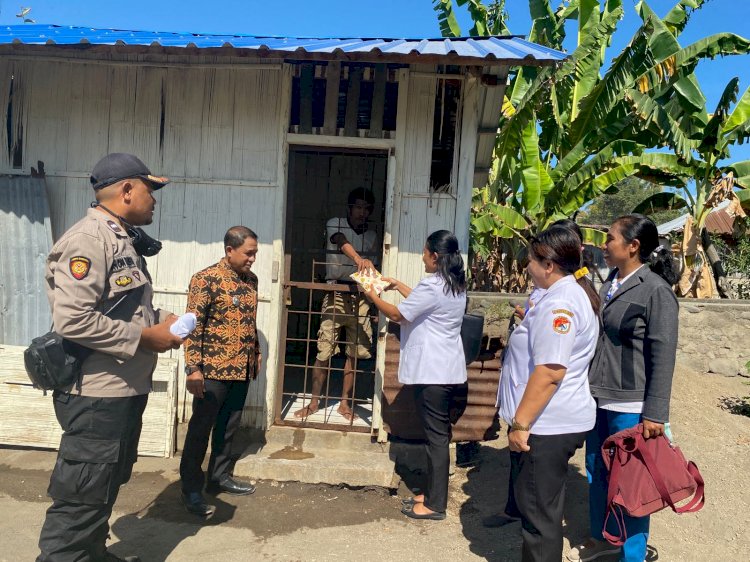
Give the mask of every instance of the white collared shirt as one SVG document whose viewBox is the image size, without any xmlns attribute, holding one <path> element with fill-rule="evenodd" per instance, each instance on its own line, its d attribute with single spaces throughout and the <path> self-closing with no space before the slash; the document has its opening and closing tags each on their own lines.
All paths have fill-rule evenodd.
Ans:
<svg viewBox="0 0 750 562">
<path fill-rule="evenodd" d="M 599 323 L 585 292 L 572 275 L 568 275 L 554 283 L 537 301 L 514 332 L 504 359 L 498 397 L 501 417 L 510 424 L 523 397 L 530 376 L 536 365 L 552 364 L 561 365 L 566 368 L 566 373 L 550 400 L 531 427 L 531 434 L 550 435 L 584 432 L 595 427 L 596 404 L 590 393 L 588 379 L 588 368 L 595 351 L 599 330 Z"/>
<path fill-rule="evenodd" d="M 358 270 L 352 259 L 341 252 L 338 246 L 331 241 L 332 236 L 340 232 L 361 256 L 368 257 L 377 249 L 377 234 L 372 230 L 366 230 L 359 234 L 350 226 L 347 217 L 330 218 L 326 224 L 326 280 L 331 281 L 341 280 L 351 282 L 350 275 Z"/>
<path fill-rule="evenodd" d="M 403 384 L 460 384 L 467 381 L 467 375 L 464 352 L 461 337 L 461 327 L 466 306 L 466 292 L 454 296 L 450 291 L 446 295 L 444 281 L 439 275 L 432 275 L 421 280 L 406 299 L 397 306 L 402 316 L 401 327 L 399 374 L 399 382 Z"/>
</svg>

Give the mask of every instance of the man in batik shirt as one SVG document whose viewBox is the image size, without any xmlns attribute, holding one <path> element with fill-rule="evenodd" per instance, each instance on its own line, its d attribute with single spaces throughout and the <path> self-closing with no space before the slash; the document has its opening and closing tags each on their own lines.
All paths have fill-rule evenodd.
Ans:
<svg viewBox="0 0 750 562">
<path fill-rule="evenodd" d="M 260 370 L 261 357 L 256 328 L 258 279 L 250 269 L 255 261 L 258 248 L 257 235 L 245 226 L 236 226 L 229 229 L 224 237 L 225 257 L 215 264 L 195 274 L 189 285 L 187 310 L 197 316 L 196 328 L 185 341 L 186 388 L 193 396 L 193 413 L 189 423 L 180 466 L 183 502 L 189 512 L 206 517 L 214 513 L 214 507 L 206 503 L 202 494 L 204 483 L 208 493 L 223 492 L 236 495 L 252 494 L 255 489 L 254 485 L 233 478 L 233 469 L 238 457 L 232 453 L 232 439 L 239 425 L 250 382 Z M 201 467 L 207 451 L 209 436 L 213 430 L 211 453 L 208 466 L 208 483 Z"/>
</svg>

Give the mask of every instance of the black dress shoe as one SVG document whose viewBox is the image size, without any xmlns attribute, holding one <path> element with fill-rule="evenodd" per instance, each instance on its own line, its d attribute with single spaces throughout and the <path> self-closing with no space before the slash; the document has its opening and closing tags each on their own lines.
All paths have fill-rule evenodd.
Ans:
<svg viewBox="0 0 750 562">
<path fill-rule="evenodd" d="M 218 493 L 223 492 L 232 495 L 248 495 L 255 492 L 255 486 L 247 482 L 236 480 L 232 477 L 227 475 L 222 477 L 218 482 L 209 482 L 205 490 L 210 493 Z"/>
<path fill-rule="evenodd" d="M 186 493 L 182 492 L 182 500 L 186 510 L 190 513 L 204 517 L 207 517 L 211 515 L 215 512 L 215 507 L 206 503 L 201 492 L 192 492 Z"/>
<path fill-rule="evenodd" d="M 410 518 L 414 519 L 423 520 L 434 520 L 438 521 L 446 519 L 446 512 L 433 512 L 425 514 L 421 514 L 413 512 L 413 506 L 408 507 L 404 506 L 401 511 L 405 515 Z"/>
</svg>

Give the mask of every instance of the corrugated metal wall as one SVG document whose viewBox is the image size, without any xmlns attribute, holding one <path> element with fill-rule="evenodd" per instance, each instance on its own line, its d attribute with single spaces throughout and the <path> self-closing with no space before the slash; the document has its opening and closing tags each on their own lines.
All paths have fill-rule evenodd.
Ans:
<svg viewBox="0 0 750 562">
<path fill-rule="evenodd" d="M 453 442 L 466 441 L 479 441 L 496 439 L 498 428 L 495 405 L 500 375 L 500 364 L 498 358 L 483 362 L 474 362 L 467 369 L 469 391 L 466 407 L 463 414 L 452 429 L 452 438 Z M 383 397 L 383 424 L 388 433 L 404 439 L 425 439 L 421 421 L 416 412 L 412 391 L 398 382 L 399 346 L 398 336 L 390 333 L 387 337 Z"/>
<path fill-rule="evenodd" d="M 280 156 L 283 130 L 281 122 L 288 89 L 282 83 L 283 68 L 278 64 L 212 68 L 204 64 L 199 68 L 146 66 L 58 61 L 0 61 L 0 108 L 10 106 L 12 121 L 10 145 L 22 145 L 21 169 L 14 168 L 13 154 L 0 149 L 0 173 L 25 173 L 40 160 L 45 164 L 53 233 L 55 239 L 84 215 L 93 195 L 87 180 L 92 167 L 105 153 L 118 151 L 136 153 L 155 173 L 172 177 L 172 183 L 157 194 L 158 204 L 154 223 L 146 229 L 164 243 L 163 251 L 148 262 L 154 280 L 156 305 L 179 313 L 184 311 L 187 285 L 192 274 L 223 257 L 223 236 L 228 227 L 242 223 L 259 234 L 259 255 L 254 268 L 260 280 L 259 328 L 265 357 L 276 357 L 278 284 L 272 282 L 273 262 L 279 258 L 280 213 L 283 160 Z M 265 427 L 268 414 L 266 376 L 252 384 L 244 422 Z M 43 268 L 38 263 L 27 292 L 39 292 Z M 181 373 L 180 413 L 185 413 L 184 377 Z M 8 146 L 6 127 L 0 127 L 0 147 Z M 275 366 L 265 362 L 266 373 L 276 373 Z M 182 360 L 182 351 L 174 354 Z"/>
<path fill-rule="evenodd" d="M 24 346 L 36 337 L 50 330 L 51 316 L 47 299 L 43 274 L 46 258 L 52 246 L 49 205 L 47 199 L 44 180 L 21 176 L 0 176 L 0 344 Z"/>
</svg>

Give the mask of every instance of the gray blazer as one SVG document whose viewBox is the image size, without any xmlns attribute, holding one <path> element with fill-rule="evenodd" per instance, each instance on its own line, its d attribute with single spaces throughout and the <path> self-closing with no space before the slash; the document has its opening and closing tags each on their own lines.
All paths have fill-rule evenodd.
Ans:
<svg viewBox="0 0 750 562">
<path fill-rule="evenodd" d="M 609 302 L 603 302 L 616 272 L 612 273 L 601 289 L 603 326 L 589 374 L 591 392 L 594 397 L 627 401 L 644 401 L 643 418 L 656 422 L 663 423 L 668 421 L 672 380 L 674 371 L 678 331 L 678 302 L 670 286 L 647 266 L 637 271 L 616 291 Z"/>
</svg>

